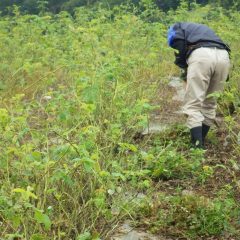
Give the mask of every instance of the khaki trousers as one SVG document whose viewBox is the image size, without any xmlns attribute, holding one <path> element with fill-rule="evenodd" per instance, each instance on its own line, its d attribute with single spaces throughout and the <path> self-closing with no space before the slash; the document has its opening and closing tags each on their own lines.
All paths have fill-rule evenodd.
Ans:
<svg viewBox="0 0 240 240">
<path fill-rule="evenodd" d="M 192 128 L 202 126 L 202 122 L 210 127 L 214 122 L 216 115 L 216 109 L 217 105 L 215 97 L 208 97 L 208 95 L 217 92 L 222 91 L 224 87 L 224 83 L 226 80 L 229 73 L 230 66 L 230 62 L 228 52 L 222 49 L 202 47 L 194 50 L 188 59 L 188 70 L 187 79 L 186 94 L 185 92 L 183 111 L 188 117 L 187 122 L 187 127 Z"/>
</svg>

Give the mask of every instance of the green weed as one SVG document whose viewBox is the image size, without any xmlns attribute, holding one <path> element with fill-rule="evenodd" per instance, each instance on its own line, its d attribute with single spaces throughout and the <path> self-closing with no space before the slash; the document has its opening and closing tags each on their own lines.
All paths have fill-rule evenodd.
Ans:
<svg viewBox="0 0 240 240">
<path fill-rule="evenodd" d="M 152 200 L 157 182 L 172 180 L 195 181 L 198 177 L 203 184 L 214 175 L 214 168 L 204 164 L 203 151 L 186 151 L 186 133 L 181 127 L 152 141 L 150 136 L 136 142 L 135 136 L 147 126 L 149 114 L 155 109 L 160 87 L 173 75 L 179 72 L 173 64 L 173 55 L 166 43 L 166 33 L 168 25 L 180 20 L 196 21 L 207 23 L 219 33 L 223 39 L 231 43 L 233 50 L 232 60 L 237 64 L 239 60 L 238 51 L 238 31 L 239 13 L 230 11 L 226 15 L 218 9 L 195 6 L 190 13 L 183 4 L 176 13 L 164 14 L 155 9 L 151 3 L 142 2 L 145 11 L 139 14 L 126 7 L 120 7 L 113 10 L 78 8 L 73 16 L 65 12 L 55 15 L 21 15 L 16 9 L 12 16 L 5 16 L 0 19 L 0 77 L 1 104 L 0 110 L 0 239 L 103 239 L 109 235 L 116 224 L 127 218 L 138 220 L 140 212 L 142 217 L 151 215 L 154 206 Z M 221 201 L 217 199 L 207 200 L 203 197 L 189 197 L 165 196 L 157 219 L 159 229 L 175 226 L 184 230 L 183 236 L 218 235 L 230 228 L 233 207 L 235 206 L 234 215 L 238 208 L 227 197 Z M 238 106 L 238 70 L 234 69 L 232 76 L 233 91 L 226 95 Z M 234 132 L 238 118 L 225 116 L 230 134 L 235 137 Z M 239 148 L 235 141 L 233 156 Z M 234 229 L 236 218 L 235 214 L 232 219 Z"/>
</svg>

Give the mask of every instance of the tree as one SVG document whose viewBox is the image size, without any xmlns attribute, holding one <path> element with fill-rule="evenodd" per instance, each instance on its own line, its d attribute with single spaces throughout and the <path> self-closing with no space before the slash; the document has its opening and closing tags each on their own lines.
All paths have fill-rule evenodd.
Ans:
<svg viewBox="0 0 240 240">
<path fill-rule="evenodd" d="M 9 8 L 10 10 L 13 5 L 17 5 L 21 11 L 33 14 L 37 14 L 47 9 L 53 13 L 57 13 L 62 10 L 66 10 L 70 12 L 74 12 L 74 8 L 87 5 L 88 6 L 92 5 L 98 2 L 104 3 L 104 6 L 109 6 L 111 7 L 115 5 L 119 5 L 126 2 L 131 3 L 135 5 L 139 5 L 143 0 L 0 0 L 0 10 L 2 14 L 6 14 L 10 13 Z M 221 6 L 228 9 L 233 8 L 240 9 L 240 0 L 153 0 L 158 7 L 167 12 L 170 9 L 176 9 L 180 4 L 183 1 L 187 2 L 190 8 L 191 3 L 195 2 L 204 5 L 209 3 Z"/>
</svg>

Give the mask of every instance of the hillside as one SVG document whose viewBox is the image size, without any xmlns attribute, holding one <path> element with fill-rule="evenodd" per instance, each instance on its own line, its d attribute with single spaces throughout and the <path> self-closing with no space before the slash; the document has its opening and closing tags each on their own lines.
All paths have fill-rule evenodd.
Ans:
<svg viewBox="0 0 240 240">
<path fill-rule="evenodd" d="M 74 17 L 65 12 L 55 15 L 23 15 L 16 11 L 14 16 L 7 16 L 0 18 L 0 61 L 0 94 L 1 99 L 0 116 L 0 239 L 28 240 L 65 239 L 84 240 L 111 239 L 120 233 L 119 229 L 125 222 L 135 230 L 153 234 L 158 239 L 201 239 L 236 240 L 240 238 L 239 215 L 240 185 L 239 178 L 240 164 L 239 129 L 239 39 L 240 31 L 238 25 L 240 16 L 238 12 L 207 6 L 203 7 L 197 6 L 189 12 L 184 4 L 175 11 L 164 13 L 153 7 L 137 14 L 127 7 L 118 7 L 113 10 L 79 8 Z M 168 47 L 166 41 L 166 33 L 169 25 L 177 21 L 188 21 L 204 23 L 210 26 L 231 46 L 232 52 L 231 60 L 233 65 L 230 77 L 223 94 L 219 95 L 218 115 L 220 122 L 215 128 L 211 129 L 207 143 L 208 150 L 189 149 L 189 134 L 184 122 L 184 118 L 176 113 L 182 104 L 175 98 L 177 91 L 168 84 L 173 78 L 177 78 L 181 72 L 173 65 L 174 57 L 173 50 Z M 160 124 L 167 125 L 166 129 L 157 133 L 142 134 L 153 123 L 154 119 Z M 230 103 L 234 104 L 235 112 L 231 115 L 228 107 Z"/>
</svg>

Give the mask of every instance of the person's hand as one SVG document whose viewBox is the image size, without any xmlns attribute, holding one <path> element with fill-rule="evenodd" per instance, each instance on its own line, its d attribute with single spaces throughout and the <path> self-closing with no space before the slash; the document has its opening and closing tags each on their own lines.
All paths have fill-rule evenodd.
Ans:
<svg viewBox="0 0 240 240">
<path fill-rule="evenodd" d="M 186 67 L 187 69 L 187 64 L 184 57 L 179 54 L 180 53 L 174 52 L 175 56 L 175 62 L 174 63 L 181 68 L 185 69 Z"/>
<path fill-rule="evenodd" d="M 187 80 L 187 68 L 183 68 L 185 69 L 181 69 L 180 79 L 186 82 Z"/>
</svg>

